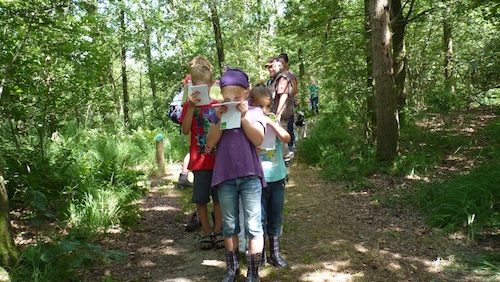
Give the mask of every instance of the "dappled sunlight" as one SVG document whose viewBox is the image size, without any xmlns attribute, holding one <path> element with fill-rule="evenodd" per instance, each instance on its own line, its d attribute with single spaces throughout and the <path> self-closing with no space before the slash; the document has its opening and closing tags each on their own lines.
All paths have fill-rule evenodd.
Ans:
<svg viewBox="0 0 500 282">
<path fill-rule="evenodd" d="M 203 260 L 201 264 L 207 266 L 212 266 L 220 268 L 224 270 L 226 268 L 225 261 L 220 260 L 206 259 L 207 260 Z"/>
<path fill-rule="evenodd" d="M 181 211 L 179 210 L 181 209 L 168 206 L 153 206 L 155 207 L 140 208 L 141 211 Z"/>
<path fill-rule="evenodd" d="M 363 277 L 362 273 L 361 273 L 354 275 L 347 273 L 337 273 L 329 271 L 323 270 L 324 271 L 319 270 L 311 273 L 307 273 L 301 276 L 301 280 L 304 281 L 310 281 L 317 282 L 315 281 L 330 282 L 348 282 L 353 281 L 357 277 Z"/>
<path fill-rule="evenodd" d="M 157 264 L 150 260 L 140 260 L 138 263 L 139 266 L 142 267 L 155 267 L 156 265 Z"/>
</svg>

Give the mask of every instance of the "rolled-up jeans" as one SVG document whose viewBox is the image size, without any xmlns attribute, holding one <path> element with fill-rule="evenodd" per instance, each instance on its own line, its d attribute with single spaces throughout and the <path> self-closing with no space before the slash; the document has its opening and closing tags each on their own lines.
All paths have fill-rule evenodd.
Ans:
<svg viewBox="0 0 500 282">
<path fill-rule="evenodd" d="M 225 181 L 218 186 L 217 191 L 222 214 L 222 228 L 224 237 L 228 238 L 229 237 L 237 236 L 240 231 L 239 218 L 239 200 L 241 197 L 241 201 L 244 215 L 245 236 L 251 240 L 255 237 L 263 235 L 263 231 L 261 219 L 261 205 L 262 187 L 260 178 L 256 176 L 248 176 Z"/>
</svg>

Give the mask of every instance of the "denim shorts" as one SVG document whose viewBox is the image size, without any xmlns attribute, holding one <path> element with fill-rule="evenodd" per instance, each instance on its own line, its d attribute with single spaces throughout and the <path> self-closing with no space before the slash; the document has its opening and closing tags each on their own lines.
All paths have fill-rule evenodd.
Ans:
<svg viewBox="0 0 500 282">
<path fill-rule="evenodd" d="M 251 240 L 252 238 L 263 235 L 263 231 L 261 217 L 261 206 L 262 186 L 260 178 L 256 176 L 248 176 L 229 180 L 222 183 L 217 187 L 217 191 L 222 214 L 222 228 L 224 237 L 228 237 L 237 236 L 240 231 L 239 218 L 239 200 L 241 197 L 242 208 L 244 215 L 245 236 Z"/>
<path fill-rule="evenodd" d="M 196 171 L 192 171 L 194 176 L 193 189 L 192 198 L 192 202 L 196 204 L 209 204 L 211 195 L 214 203 L 218 203 L 217 193 L 216 189 L 211 189 L 212 170 L 198 170 Z"/>
</svg>

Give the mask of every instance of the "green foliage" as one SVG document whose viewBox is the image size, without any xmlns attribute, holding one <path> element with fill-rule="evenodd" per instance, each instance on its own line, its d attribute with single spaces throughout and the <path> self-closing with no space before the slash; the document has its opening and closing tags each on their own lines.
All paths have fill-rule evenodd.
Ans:
<svg viewBox="0 0 500 282">
<path fill-rule="evenodd" d="M 353 126 L 340 115 L 332 113 L 327 113 L 314 121 L 314 126 L 311 131 L 308 138 L 301 141 L 298 145 L 298 155 L 301 160 L 311 165 L 317 165 L 321 167 L 324 175 L 331 179 L 342 179 L 351 180 L 365 176 L 371 172 L 374 166 L 373 149 L 364 143 L 362 130 Z"/>
<path fill-rule="evenodd" d="M 98 245 L 88 243 L 73 239 L 68 238 L 58 241 L 57 239 L 55 243 L 45 243 L 34 246 L 30 246 L 24 250 L 16 267 L 12 271 L 12 281 L 34 281 L 38 282 L 61 281 L 78 281 L 79 279 L 75 274 L 77 269 L 99 261 L 105 261 L 122 259 L 126 254 L 122 252 L 105 250 Z"/>
<path fill-rule="evenodd" d="M 459 230 L 465 228 L 472 239 L 484 228 L 500 228 L 500 191 L 498 188 L 498 179 L 500 179 L 500 139 L 500 122 L 496 122 L 487 128 L 486 132 L 491 140 L 493 145 L 485 149 L 483 164 L 466 174 L 421 187 L 418 193 L 418 202 L 419 206 L 426 215 L 429 223 L 433 226 L 439 227 L 449 232 Z"/>
</svg>

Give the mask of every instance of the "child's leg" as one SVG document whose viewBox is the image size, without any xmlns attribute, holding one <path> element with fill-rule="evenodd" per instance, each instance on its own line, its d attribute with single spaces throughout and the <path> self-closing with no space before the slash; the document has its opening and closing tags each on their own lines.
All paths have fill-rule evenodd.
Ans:
<svg viewBox="0 0 500 282">
<path fill-rule="evenodd" d="M 262 211 L 261 199 L 262 195 L 262 185 L 259 177 L 245 177 L 239 179 L 240 183 L 240 192 L 243 208 L 245 215 L 245 230 L 247 237 L 249 240 L 248 246 L 247 261 L 248 269 L 247 280 L 250 281 L 259 280 L 258 270 L 260 266 L 263 247 L 264 245 L 262 223 L 261 215 Z"/>
<path fill-rule="evenodd" d="M 202 170 L 198 171 L 193 171 L 194 176 L 193 195 L 193 202 L 196 203 L 198 216 L 200 220 L 203 234 L 200 243 L 200 249 L 210 249 L 214 246 L 211 238 L 212 229 L 209 222 L 208 217 L 208 213 L 207 204 L 210 200 L 210 183 L 207 187 L 207 183 L 211 178 L 211 171 Z"/>
<path fill-rule="evenodd" d="M 282 268 L 283 267 L 287 267 L 287 262 L 282 258 L 280 250 L 279 238 L 282 233 L 283 212 L 285 189 L 285 180 L 283 179 L 276 182 L 269 182 L 267 188 L 269 195 L 269 202 L 267 220 L 268 222 L 267 235 L 269 239 L 270 247 L 270 259 L 269 261 L 273 266 Z"/>
<path fill-rule="evenodd" d="M 243 208 L 241 201 L 241 197 L 239 200 L 239 219 L 240 225 L 239 223 L 240 228 L 240 232 L 238 234 L 238 247 L 239 251 L 244 253 L 247 249 L 247 241 L 245 235 L 244 215 Z"/>
<path fill-rule="evenodd" d="M 222 217 L 222 231 L 224 236 L 225 254 L 226 267 L 227 272 L 223 278 L 223 281 L 235 281 L 239 270 L 238 254 L 235 251 L 238 245 L 238 239 L 237 234 L 240 232 L 238 219 L 239 197 L 237 186 L 235 180 L 229 180 L 221 184 L 217 187 L 217 191 Z"/>
</svg>

